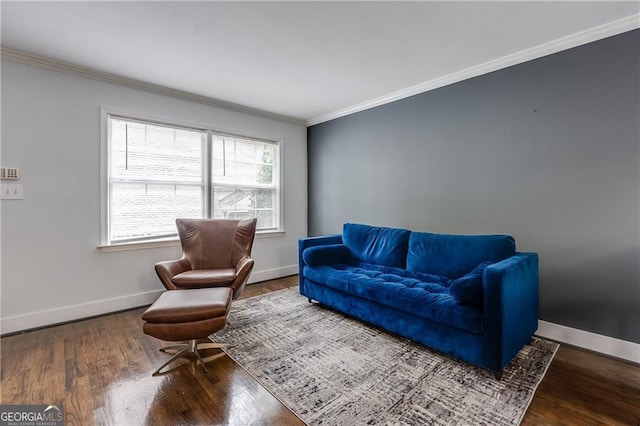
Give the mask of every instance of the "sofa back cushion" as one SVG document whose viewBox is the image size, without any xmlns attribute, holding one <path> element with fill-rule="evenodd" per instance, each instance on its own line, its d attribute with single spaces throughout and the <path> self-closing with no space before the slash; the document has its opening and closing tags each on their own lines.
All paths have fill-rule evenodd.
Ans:
<svg viewBox="0 0 640 426">
<path fill-rule="evenodd" d="M 343 225 L 343 243 L 350 249 L 352 253 L 358 260 L 369 263 L 400 268 L 406 268 L 406 263 L 410 231 L 404 229 L 381 227 L 377 227 L 359 224 L 347 223 Z"/>
<path fill-rule="evenodd" d="M 461 277 L 483 262 L 497 262 L 515 254 L 515 241 L 513 237 L 505 235 L 453 235 L 412 232 L 409 239 L 409 248 L 407 262 L 407 269 L 411 271 L 445 276 L 454 279 Z"/>
</svg>

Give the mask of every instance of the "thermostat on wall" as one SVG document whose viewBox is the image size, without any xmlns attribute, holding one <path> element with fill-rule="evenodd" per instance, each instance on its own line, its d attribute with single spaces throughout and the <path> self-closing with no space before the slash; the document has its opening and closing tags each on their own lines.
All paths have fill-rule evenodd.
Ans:
<svg viewBox="0 0 640 426">
<path fill-rule="evenodd" d="M 18 168 L 6 167 L 1 167 L 0 170 L 0 179 L 5 180 L 15 180 L 19 179 L 19 170 Z"/>
</svg>

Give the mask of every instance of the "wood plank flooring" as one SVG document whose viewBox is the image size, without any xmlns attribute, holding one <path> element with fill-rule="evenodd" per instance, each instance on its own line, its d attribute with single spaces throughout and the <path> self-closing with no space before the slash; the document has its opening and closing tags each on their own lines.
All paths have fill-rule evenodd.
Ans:
<svg viewBox="0 0 640 426">
<path fill-rule="evenodd" d="M 191 425 L 208 424 L 251 425 L 302 425 L 301 421 L 240 367 L 216 349 L 205 354 L 218 359 L 208 362 L 209 373 L 205 374 L 195 363 L 185 362 L 164 375 L 156 377 L 150 375 L 168 356 L 157 350 L 167 343 L 143 334 L 140 316 L 145 307 L 5 337 L 0 340 L 0 404 L 64 404 L 68 425 Z M 524 425 L 640 425 L 640 366 L 564 345 L 559 350 L 536 394 L 523 421 Z M 297 285 L 297 276 L 247 286 L 241 298 L 253 296 Z"/>
</svg>

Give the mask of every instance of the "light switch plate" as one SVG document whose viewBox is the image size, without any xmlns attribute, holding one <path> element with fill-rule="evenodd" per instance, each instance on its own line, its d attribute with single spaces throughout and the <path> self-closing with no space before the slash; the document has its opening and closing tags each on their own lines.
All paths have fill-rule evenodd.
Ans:
<svg viewBox="0 0 640 426">
<path fill-rule="evenodd" d="M 24 198 L 23 188 L 23 184 L 15 183 L 2 183 L 0 186 L 0 199 L 5 200 L 18 200 Z"/>
</svg>

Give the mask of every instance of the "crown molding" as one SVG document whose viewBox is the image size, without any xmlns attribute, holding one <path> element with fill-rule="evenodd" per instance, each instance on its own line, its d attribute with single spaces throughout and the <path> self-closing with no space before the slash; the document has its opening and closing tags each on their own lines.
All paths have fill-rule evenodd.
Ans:
<svg viewBox="0 0 640 426">
<path fill-rule="evenodd" d="M 307 126 L 315 125 L 389 103 L 455 83 L 552 54 L 632 30 L 640 28 L 640 14 L 635 14 L 630 16 L 558 39 L 496 59 L 474 66 L 407 88 L 336 111 L 307 120 Z"/>
<path fill-rule="evenodd" d="M 200 95 L 147 82 L 70 63 L 1 46 L 0 53 L 0 58 L 45 69 L 71 74 L 87 78 L 172 97 L 233 111 L 292 124 L 306 126 L 305 120 L 253 108 Z"/>
<path fill-rule="evenodd" d="M 101 81 L 199 103 L 238 112 L 297 125 L 311 126 L 366 110 L 485 74 L 576 47 L 625 32 L 640 28 L 640 14 L 635 14 L 630 16 L 518 52 L 477 65 L 434 79 L 376 98 L 345 108 L 306 120 L 274 113 L 163 86 L 66 62 L 5 47 L 0 48 L 0 57 L 11 61 Z"/>
</svg>

